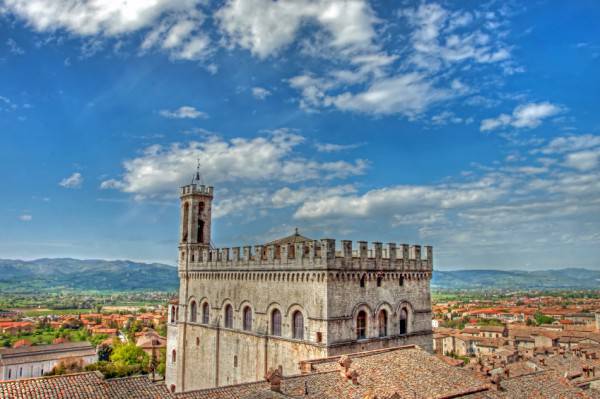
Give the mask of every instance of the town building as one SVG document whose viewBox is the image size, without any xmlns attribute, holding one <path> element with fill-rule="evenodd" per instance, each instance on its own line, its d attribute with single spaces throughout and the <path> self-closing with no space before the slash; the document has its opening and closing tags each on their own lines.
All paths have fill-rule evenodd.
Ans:
<svg viewBox="0 0 600 399">
<path fill-rule="evenodd" d="M 66 343 L 43 345 L 25 345 L 17 347 L 0 349 L 0 380 L 11 380 L 43 376 L 62 360 L 69 358 L 76 358 L 81 360 L 82 365 L 86 365 L 97 361 L 97 356 L 95 348 L 88 342 L 66 342 Z"/>
<path fill-rule="evenodd" d="M 433 267 L 432 248 L 428 245 L 422 255 L 420 245 L 374 243 L 343 241 L 337 247 L 334 239 L 313 240 L 298 233 L 261 245 L 217 249 L 211 245 L 211 226 L 213 187 L 201 185 L 198 173 L 191 183 L 181 188 L 181 219 L 179 243 L 179 267 L 180 286 L 178 302 L 170 304 L 168 319 L 166 383 L 170 390 L 179 392 L 259 381 L 270 368 L 281 366 L 283 375 L 297 374 L 299 361 L 404 345 L 417 345 L 431 352 L 432 342 L 430 281 Z"/>
</svg>

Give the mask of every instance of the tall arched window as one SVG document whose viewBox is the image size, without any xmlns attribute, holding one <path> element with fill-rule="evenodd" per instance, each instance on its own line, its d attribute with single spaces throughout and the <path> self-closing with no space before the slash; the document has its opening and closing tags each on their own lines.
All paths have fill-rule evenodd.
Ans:
<svg viewBox="0 0 600 399">
<path fill-rule="evenodd" d="M 366 277 L 366 275 L 363 275 L 360 280 L 360 287 L 363 288 L 365 287 Z"/>
<path fill-rule="evenodd" d="M 378 276 L 377 279 L 377 287 L 381 287 L 383 278 L 382 276 Z"/>
<path fill-rule="evenodd" d="M 189 204 L 186 202 L 184 205 L 183 211 L 182 232 L 182 242 L 187 242 L 188 238 L 189 210 Z"/>
<path fill-rule="evenodd" d="M 175 306 L 172 306 L 171 309 L 171 323 L 174 323 L 175 321 L 175 315 L 176 311 L 175 310 Z"/>
<path fill-rule="evenodd" d="M 304 329 L 303 316 L 301 312 L 296 310 L 293 314 L 292 322 L 293 334 L 293 338 L 296 339 L 303 339 L 304 333 Z"/>
<path fill-rule="evenodd" d="M 271 331 L 272 335 L 277 336 L 281 336 L 281 313 L 278 309 L 274 309 L 271 314 Z"/>
<path fill-rule="evenodd" d="M 172 363 L 175 363 L 176 361 L 176 351 L 174 348 L 172 351 Z"/>
<path fill-rule="evenodd" d="M 366 337 L 367 323 L 367 316 L 366 311 L 362 310 L 358 312 L 356 323 L 356 331 L 357 339 L 365 339 Z"/>
<path fill-rule="evenodd" d="M 233 328 L 233 309 L 231 305 L 229 304 L 227 304 L 225 308 L 225 327 L 228 328 Z"/>
<path fill-rule="evenodd" d="M 408 313 L 406 309 L 407 308 L 402 308 L 400 312 L 400 322 L 399 320 L 400 334 L 402 335 L 407 334 L 407 333 Z"/>
<path fill-rule="evenodd" d="M 387 336 L 387 314 L 386 310 L 383 309 L 379 311 L 378 319 L 379 337 L 383 337 Z"/>
<path fill-rule="evenodd" d="M 243 311 L 243 330 L 247 331 L 251 331 L 252 329 L 252 311 L 250 307 L 246 306 Z"/>
<path fill-rule="evenodd" d="M 202 323 L 204 324 L 208 324 L 209 322 L 209 304 L 205 302 L 203 305 L 202 310 Z"/>
<path fill-rule="evenodd" d="M 197 320 L 197 305 L 196 301 L 191 301 L 190 306 L 190 321 L 192 322 L 196 322 Z"/>
</svg>

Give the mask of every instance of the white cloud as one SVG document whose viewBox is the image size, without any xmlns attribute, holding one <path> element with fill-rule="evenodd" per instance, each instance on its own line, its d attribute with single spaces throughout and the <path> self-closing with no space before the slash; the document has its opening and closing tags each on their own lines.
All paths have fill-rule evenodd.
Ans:
<svg viewBox="0 0 600 399">
<path fill-rule="evenodd" d="M 552 140 L 547 145 L 540 149 L 536 150 L 536 152 L 540 152 L 544 154 L 552 154 L 583 150 L 596 147 L 600 147 L 600 135 L 583 134 L 585 135 L 577 135 L 562 137 L 558 137 Z"/>
<path fill-rule="evenodd" d="M 65 188 L 70 188 L 68 189 L 76 188 L 80 188 L 83 182 L 83 176 L 78 172 L 76 172 L 71 175 L 70 176 L 63 179 L 59 182 L 59 185 Z"/>
<path fill-rule="evenodd" d="M 352 52 L 372 45 L 375 34 L 373 27 L 376 19 L 368 3 L 362 0 L 351 1 L 331 0 L 300 0 L 292 2 L 280 1 L 240 0 L 230 0 L 216 13 L 221 29 L 227 36 L 230 42 L 238 46 L 249 50 L 255 55 L 261 58 L 265 58 L 276 53 L 293 42 L 301 26 L 306 23 L 315 23 L 330 37 L 328 41 L 330 47 L 339 51 Z"/>
<path fill-rule="evenodd" d="M 498 198 L 503 192 L 502 188 L 490 186 L 482 181 L 480 186 L 401 186 L 372 190 L 362 195 L 344 196 L 332 196 L 320 199 L 307 201 L 295 212 L 294 217 L 300 219 L 315 219 L 345 217 L 355 217 L 362 218 L 386 215 L 401 218 L 402 213 L 426 208 L 433 209 L 446 209 L 490 202 Z"/>
<path fill-rule="evenodd" d="M 413 116 L 422 112 L 432 104 L 449 98 L 453 95 L 451 90 L 435 88 L 425 76 L 417 73 L 404 74 L 374 82 L 366 91 L 354 94 L 347 92 L 334 97 L 329 97 L 324 101 L 334 103 L 339 109 L 378 114 L 390 114 L 399 113 L 409 116 Z"/>
<path fill-rule="evenodd" d="M 544 119 L 555 115 L 561 112 L 562 108 L 554 104 L 547 102 L 540 103 L 530 103 L 518 106 L 513 111 L 512 115 L 502 114 L 495 118 L 484 119 L 481 123 L 480 130 L 483 131 L 488 131 L 509 126 L 516 128 L 534 128 L 540 125 Z"/>
<path fill-rule="evenodd" d="M 13 54 L 17 55 L 21 55 L 25 53 L 25 52 L 17 43 L 13 38 L 10 38 L 6 41 L 6 45 L 9 47 L 9 51 Z"/>
<path fill-rule="evenodd" d="M 448 64 L 471 60 L 478 63 L 493 63 L 507 60 L 511 57 L 509 48 L 491 35 L 495 32 L 485 32 L 476 27 L 474 13 L 460 11 L 452 12 L 435 3 L 430 4 L 421 4 L 416 8 L 403 10 L 398 14 L 405 18 L 413 29 L 411 36 L 413 51 L 410 62 L 418 67 L 430 70 L 437 70 Z M 496 20 L 497 16 L 493 13 L 490 20 Z M 490 22 L 489 17 L 486 22 Z"/>
<path fill-rule="evenodd" d="M 100 35 L 111 36 L 133 32 L 151 26 L 164 13 L 185 13 L 195 9 L 200 0 L 187 0 L 173 1 L 169 0 L 137 1 L 71 0 L 4 0 L 5 9 L 28 22 L 32 27 L 39 31 L 52 31 L 63 29 L 71 33 L 84 36 Z"/>
<path fill-rule="evenodd" d="M 263 100 L 265 99 L 272 94 L 270 91 L 264 88 L 260 87 L 253 87 L 252 90 L 252 94 L 256 99 Z"/>
<path fill-rule="evenodd" d="M 337 152 L 354 149 L 359 147 L 364 144 L 358 143 L 346 144 L 324 143 L 315 143 L 315 146 L 318 152 L 329 153 Z"/>
<path fill-rule="evenodd" d="M 577 169 L 581 171 L 587 171 L 595 168 L 598 166 L 600 159 L 600 149 L 593 151 L 583 151 L 571 153 L 566 155 L 564 164 L 569 167 Z"/>
<path fill-rule="evenodd" d="M 124 162 L 124 174 L 121 180 L 108 179 L 101 183 L 101 188 L 112 188 L 139 195 L 148 196 L 173 193 L 173 188 L 188 181 L 194 172 L 199 158 L 203 179 L 212 184 L 226 184 L 231 183 L 247 185 L 280 182 L 289 183 L 320 179 L 330 180 L 363 174 L 368 166 L 366 161 L 359 159 L 352 162 L 344 161 L 321 162 L 304 158 L 294 150 L 305 141 L 303 137 L 285 130 L 279 130 L 266 137 L 257 137 L 252 139 L 236 138 L 226 141 L 213 137 L 201 142 L 192 141 L 186 145 L 174 144 L 169 147 L 156 145 L 146 148 L 143 155 Z"/>
<path fill-rule="evenodd" d="M 19 219 L 24 222 L 29 222 L 33 220 L 32 215 L 28 214 L 23 214 L 19 216 Z"/>
<path fill-rule="evenodd" d="M 159 111 L 159 114 L 164 117 L 174 119 L 191 119 L 204 118 L 208 118 L 208 114 L 204 112 L 198 110 L 192 106 L 182 106 L 175 110 L 163 110 Z"/>
</svg>

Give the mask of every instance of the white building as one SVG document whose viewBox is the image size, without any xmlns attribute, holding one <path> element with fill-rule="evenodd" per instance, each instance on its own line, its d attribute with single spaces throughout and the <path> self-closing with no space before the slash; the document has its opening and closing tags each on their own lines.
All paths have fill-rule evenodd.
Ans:
<svg viewBox="0 0 600 399">
<path fill-rule="evenodd" d="M 62 360 L 69 358 L 81 359 L 83 366 L 93 363 L 97 361 L 97 356 L 95 348 L 88 342 L 66 342 L 68 343 L 32 346 L 23 346 L 16 348 L 8 348 L 0 349 L 0 380 L 12 380 L 24 378 L 39 377 L 52 370 L 52 368 Z"/>
</svg>

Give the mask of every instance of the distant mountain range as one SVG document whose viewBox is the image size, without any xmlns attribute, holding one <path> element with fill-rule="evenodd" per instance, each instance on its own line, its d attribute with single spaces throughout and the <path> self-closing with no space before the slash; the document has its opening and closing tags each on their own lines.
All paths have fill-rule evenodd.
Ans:
<svg viewBox="0 0 600 399">
<path fill-rule="evenodd" d="M 440 271 L 434 271 L 432 281 L 432 288 L 445 289 L 472 289 L 476 290 L 487 289 L 515 290 L 546 289 L 600 289 L 600 271 L 578 268 L 568 268 L 563 269 L 535 271 L 470 270 Z"/>
<path fill-rule="evenodd" d="M 178 287 L 178 277 L 176 267 L 157 263 L 142 263 L 124 260 L 107 261 L 103 260 L 83 260 L 67 258 L 46 258 L 29 261 L 15 260 L 0 260 L 0 292 L 48 292 L 62 290 L 95 291 L 176 291 Z"/>
<path fill-rule="evenodd" d="M 47 292 L 62 290 L 95 291 L 175 291 L 178 287 L 178 279 L 176 267 L 158 263 L 142 263 L 124 260 L 109 261 L 103 260 L 82 260 L 67 258 L 53 258 L 28 261 L 16 260 L 0 260 L 0 292 L 24 293 Z M 474 270 L 434 271 L 431 288 L 438 289 L 465 290 L 497 289 L 502 290 L 552 289 L 600 289 L 600 271 L 572 268 L 559 270 L 531 271 Z"/>
</svg>

